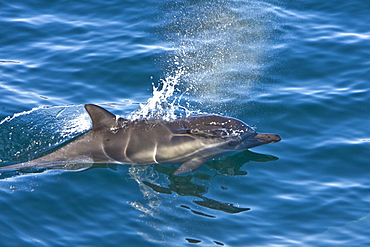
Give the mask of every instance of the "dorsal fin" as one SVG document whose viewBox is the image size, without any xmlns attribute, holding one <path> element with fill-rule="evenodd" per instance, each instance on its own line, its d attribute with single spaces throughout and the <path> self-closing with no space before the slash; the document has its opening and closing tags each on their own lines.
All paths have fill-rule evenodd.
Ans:
<svg viewBox="0 0 370 247">
<path fill-rule="evenodd" d="M 115 115 L 103 108 L 99 106 L 92 104 L 87 104 L 86 103 L 85 108 L 89 115 L 92 121 L 93 126 L 92 129 L 94 130 L 104 128 L 110 128 L 115 127 L 117 126 L 116 117 Z"/>
</svg>

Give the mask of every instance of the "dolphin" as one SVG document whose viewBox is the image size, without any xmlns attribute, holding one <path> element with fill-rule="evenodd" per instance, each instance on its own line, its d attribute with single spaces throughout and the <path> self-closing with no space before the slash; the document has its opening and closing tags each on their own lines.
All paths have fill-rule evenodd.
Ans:
<svg viewBox="0 0 370 247">
<path fill-rule="evenodd" d="M 238 119 L 214 115 L 197 115 L 180 118 L 170 121 L 165 121 L 161 119 L 148 119 L 130 120 L 118 117 L 100 106 L 86 103 L 85 108 L 92 120 L 92 129 L 61 147 L 55 151 L 39 158 L 22 163 L 1 167 L 0 170 L 21 170 L 27 168 L 45 168 L 52 167 L 67 168 L 67 164 L 90 163 L 112 163 L 141 165 L 175 163 L 181 163 L 180 167 L 174 171 L 173 175 L 178 175 L 193 171 L 198 168 L 209 159 L 224 153 L 247 149 L 265 144 L 279 142 L 281 139 L 279 135 L 258 133 L 253 129 Z"/>
</svg>

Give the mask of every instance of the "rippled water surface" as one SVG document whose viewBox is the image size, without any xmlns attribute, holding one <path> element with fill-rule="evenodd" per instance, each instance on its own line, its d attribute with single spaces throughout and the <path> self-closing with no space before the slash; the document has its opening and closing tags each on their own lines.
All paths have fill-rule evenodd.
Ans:
<svg viewBox="0 0 370 247">
<path fill-rule="evenodd" d="M 0 154 L 1 166 L 39 155 L 87 131 L 92 126 L 82 104 L 94 102 L 123 117 L 142 117 L 151 114 L 168 118 L 190 112 L 214 113 L 239 118 L 261 132 L 279 133 L 284 139 L 280 142 L 213 159 L 194 172 L 180 176 L 171 175 L 178 165 L 136 166 L 111 165 L 78 171 L 51 170 L 38 173 L 0 174 L 0 246 L 369 246 L 370 212 L 369 154 L 370 148 L 369 116 L 370 46 L 370 5 L 368 1 L 231 1 L 217 0 L 195 1 L 53 1 L 0 1 Z"/>
</svg>

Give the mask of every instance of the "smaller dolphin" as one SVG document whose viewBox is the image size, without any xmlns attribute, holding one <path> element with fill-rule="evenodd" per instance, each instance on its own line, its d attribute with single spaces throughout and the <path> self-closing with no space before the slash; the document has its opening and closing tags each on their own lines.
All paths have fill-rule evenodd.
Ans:
<svg viewBox="0 0 370 247">
<path fill-rule="evenodd" d="M 53 152 L 41 157 L 27 162 L 1 167 L 0 170 L 18 170 L 26 168 L 48 168 L 62 167 L 69 164 L 84 163 L 96 163 L 101 162 L 110 163 L 148 165 L 146 164 L 183 163 L 173 174 L 177 175 L 194 171 L 209 159 L 224 153 L 247 149 L 265 144 L 277 142 L 281 140 L 280 136 L 275 134 L 264 134 L 255 132 L 252 128 L 238 119 L 213 115 L 198 115 L 181 118 L 171 121 L 166 121 L 159 119 L 151 119 L 129 120 L 117 117 L 103 108 L 92 104 L 86 104 L 85 107 L 92 121 L 92 129 L 83 135 L 75 139 Z"/>
</svg>

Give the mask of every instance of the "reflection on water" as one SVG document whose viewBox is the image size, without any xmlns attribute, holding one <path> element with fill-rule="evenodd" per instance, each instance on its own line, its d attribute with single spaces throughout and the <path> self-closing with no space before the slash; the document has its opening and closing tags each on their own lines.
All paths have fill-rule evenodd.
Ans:
<svg viewBox="0 0 370 247">
<path fill-rule="evenodd" d="M 202 199 L 193 201 L 196 204 L 210 209 L 217 210 L 232 214 L 238 213 L 250 210 L 249 208 L 243 208 L 235 206 L 231 203 L 223 202 L 208 198 L 204 195 L 209 190 L 206 186 L 198 184 L 193 180 L 211 180 L 216 176 L 221 174 L 230 176 L 243 175 L 247 175 L 247 172 L 241 170 L 242 166 L 250 161 L 261 162 L 265 162 L 277 160 L 279 158 L 269 155 L 259 154 L 247 150 L 235 154 L 231 156 L 221 157 L 217 158 L 205 163 L 207 165 L 213 168 L 216 173 L 213 175 L 205 174 L 198 170 L 190 174 L 186 174 L 182 176 L 176 176 L 171 174 L 177 169 L 178 165 L 166 166 L 156 165 L 148 171 L 145 167 L 139 167 L 140 172 L 134 172 L 131 169 L 131 176 L 137 181 L 144 196 L 148 201 L 148 206 L 152 209 L 158 207 L 160 203 L 158 204 L 160 200 L 156 194 L 171 194 L 173 192 L 181 196 L 192 196 Z M 156 172 L 167 175 L 170 183 L 166 186 L 160 186 L 156 184 Z M 195 214 L 213 218 L 216 216 L 206 214 L 193 210 L 189 206 L 182 205 L 181 207 L 189 210 Z M 136 208 L 144 212 L 149 213 L 149 210 L 143 209 L 143 205 L 135 206 Z M 222 189 L 226 190 L 228 189 L 222 186 Z"/>
</svg>

